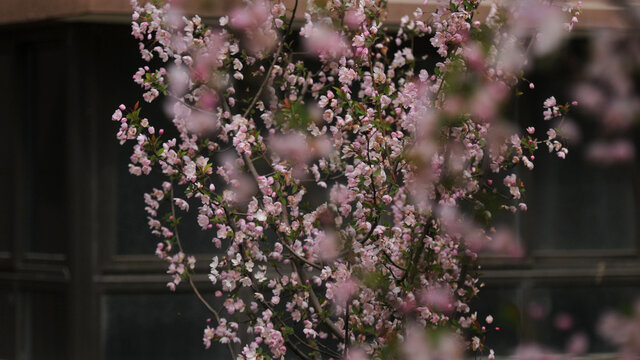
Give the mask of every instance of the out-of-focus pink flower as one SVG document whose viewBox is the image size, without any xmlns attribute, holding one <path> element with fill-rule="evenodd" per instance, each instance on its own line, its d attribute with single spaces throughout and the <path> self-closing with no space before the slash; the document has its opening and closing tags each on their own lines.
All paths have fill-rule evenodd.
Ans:
<svg viewBox="0 0 640 360">
<path fill-rule="evenodd" d="M 566 345 L 566 351 L 569 355 L 574 356 L 581 355 L 587 352 L 589 348 L 589 339 L 587 335 L 583 333 L 579 333 L 572 335 Z"/>
<path fill-rule="evenodd" d="M 557 48 L 567 34 L 564 30 L 564 17 L 560 8 L 549 4 L 537 1 L 528 0 L 524 1 L 515 2 L 517 9 L 516 8 L 517 19 L 514 31 L 519 34 L 524 34 L 534 29 L 538 34 L 534 43 L 534 52 L 538 55 L 544 55 Z"/>
<path fill-rule="evenodd" d="M 169 90 L 173 96 L 180 97 L 184 95 L 188 88 L 190 84 L 190 75 L 186 68 L 181 66 L 173 65 L 170 66 L 168 71 L 169 85 Z"/>
<path fill-rule="evenodd" d="M 213 115 L 208 113 L 196 112 L 191 114 L 186 123 L 188 131 L 193 134 L 196 134 L 200 136 L 212 135 L 218 130 L 219 126 L 219 122 L 217 118 Z"/>
<path fill-rule="evenodd" d="M 229 17 L 230 21 L 229 22 L 232 27 L 241 30 L 248 30 L 257 27 L 263 23 L 266 19 L 267 14 L 269 13 L 268 6 L 265 1 L 255 1 L 252 5 L 232 10 Z"/>
<path fill-rule="evenodd" d="M 446 313 L 450 313 L 456 309 L 453 305 L 455 302 L 455 295 L 451 288 L 439 287 L 429 287 L 420 295 L 419 299 L 422 305 L 428 306 L 436 311 Z"/>
<path fill-rule="evenodd" d="M 537 302 L 532 301 L 528 304 L 527 309 L 528 316 L 535 320 L 540 320 L 547 316 L 548 312 L 547 308 L 543 305 Z"/>
<path fill-rule="evenodd" d="M 633 144 L 629 140 L 623 139 L 610 142 L 598 141 L 590 144 L 587 149 L 587 158 L 592 161 L 599 164 L 606 165 L 618 164 L 631 162 L 635 157 L 635 149 Z"/>
<path fill-rule="evenodd" d="M 606 101 L 604 94 L 601 89 L 589 84 L 581 84 L 575 88 L 574 93 L 576 98 L 579 99 L 582 108 L 586 110 L 593 111 L 597 111 L 602 109 Z"/>
<path fill-rule="evenodd" d="M 580 128 L 573 119 L 565 117 L 563 121 L 558 125 L 557 130 L 566 141 L 571 144 L 575 144 L 579 143 L 582 138 L 582 134 Z"/>
<path fill-rule="evenodd" d="M 365 352 L 362 349 L 358 348 L 351 348 L 347 350 L 347 353 L 346 360 L 369 360 L 369 358 Z"/>
<path fill-rule="evenodd" d="M 337 256 L 339 252 L 338 245 L 334 235 L 323 232 L 316 239 L 314 250 L 315 253 L 325 262 L 333 261 Z"/>
<path fill-rule="evenodd" d="M 605 109 L 602 121 L 605 128 L 610 131 L 623 131 L 629 128 L 634 122 L 636 115 L 640 109 L 637 103 L 637 99 L 623 98 L 618 98 L 611 101 Z"/>
<path fill-rule="evenodd" d="M 566 331 L 570 330 L 573 326 L 574 322 L 572 316 L 566 313 L 561 313 L 557 314 L 554 320 L 554 325 L 557 329 L 561 330 Z"/>
<path fill-rule="evenodd" d="M 345 23 L 349 28 L 354 29 L 359 28 L 364 21 L 365 21 L 366 17 L 362 8 L 359 7 L 355 9 L 350 9 L 346 11 L 344 19 Z"/>
<path fill-rule="evenodd" d="M 491 238 L 488 248 L 492 251 L 501 255 L 510 257 L 515 258 L 521 258 L 524 254 L 524 250 L 521 245 L 517 240 L 513 231 L 509 229 L 502 228 L 497 230 Z"/>
<path fill-rule="evenodd" d="M 359 285 L 355 281 L 351 279 L 346 280 L 341 282 L 336 283 L 333 289 L 334 300 L 337 306 L 345 307 L 347 302 L 353 295 L 357 293 L 359 289 Z"/>
<path fill-rule="evenodd" d="M 598 333 L 606 340 L 612 344 L 619 347 L 619 358 L 626 360 L 637 359 L 640 354 L 640 301 L 636 301 L 633 317 L 625 317 L 615 312 L 608 312 L 600 318 L 598 325 Z"/>
<path fill-rule="evenodd" d="M 305 26 L 301 31 L 301 33 L 304 37 L 304 45 L 307 50 L 323 59 L 336 59 L 347 54 L 350 47 L 343 37 L 334 30 L 326 26 L 320 25 L 311 25 L 309 26 Z"/>
<path fill-rule="evenodd" d="M 406 332 L 406 336 L 401 345 L 401 349 L 405 359 L 418 360 L 436 360 L 440 359 L 455 360 L 460 360 L 464 358 L 464 351 L 465 347 L 458 335 L 444 331 L 437 334 L 439 336 L 433 336 L 421 326 L 414 325 L 410 325 Z"/>
</svg>

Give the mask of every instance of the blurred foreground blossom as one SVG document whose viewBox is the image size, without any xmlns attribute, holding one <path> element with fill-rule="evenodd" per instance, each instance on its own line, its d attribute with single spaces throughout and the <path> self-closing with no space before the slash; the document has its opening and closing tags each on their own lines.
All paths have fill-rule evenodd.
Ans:
<svg viewBox="0 0 640 360">
<path fill-rule="evenodd" d="M 598 331 L 600 335 L 610 343 L 619 347 L 619 358 L 624 360 L 637 359 L 640 355 L 640 301 L 636 301 L 631 317 L 626 317 L 619 313 L 615 312 L 609 312 L 601 317 L 598 326 Z"/>
</svg>

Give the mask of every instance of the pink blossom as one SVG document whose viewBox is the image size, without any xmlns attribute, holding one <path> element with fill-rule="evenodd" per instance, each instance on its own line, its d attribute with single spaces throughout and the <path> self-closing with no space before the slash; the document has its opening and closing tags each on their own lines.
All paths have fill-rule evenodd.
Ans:
<svg viewBox="0 0 640 360">
<path fill-rule="evenodd" d="M 538 146 L 562 158 L 567 156 L 565 118 L 539 140 L 533 126 L 522 131 L 502 120 L 507 99 L 519 87 L 528 59 L 524 50 L 533 27 L 555 27 L 556 11 L 543 6 L 538 14 L 521 11 L 538 8 L 531 4 L 493 4 L 485 21 L 476 15 L 479 1 L 454 1 L 427 14 L 419 8 L 402 18 L 396 35 L 384 31 L 385 2 L 326 3 L 307 6 L 300 34 L 304 55 L 289 46 L 293 37 L 287 26 L 297 10 L 287 8 L 284 2 L 255 0 L 233 10 L 209 28 L 199 16 L 182 17 L 176 3 L 134 5 L 132 35 L 138 40 L 141 59 L 152 62 L 136 71 L 133 81 L 141 87 L 146 103 L 167 93 L 167 114 L 177 135 L 169 140 L 139 105 L 125 114 L 120 106 L 111 117 L 117 124 L 117 139 L 132 146 L 129 169 L 135 175 L 149 174 L 154 167 L 167 181 L 144 197 L 151 234 L 160 238 L 154 253 L 167 264 L 171 290 L 197 272 L 195 257 L 183 252 L 179 231 L 193 225 L 210 235 L 213 257 L 207 275 L 223 308 L 202 334 L 205 348 L 214 341 L 231 345 L 231 356 L 249 358 L 290 356 L 299 340 L 288 333 L 294 328 L 313 345 L 348 358 L 379 358 L 395 344 L 399 355 L 414 359 L 463 359 L 466 350 L 486 354 L 483 333 L 471 301 L 482 287 L 474 268 L 485 251 L 521 257 L 523 249 L 510 230 L 488 228 L 495 210 L 524 211 L 525 178 L 515 176 L 522 166 L 533 170 Z M 619 129 L 631 108 L 626 101 L 606 110 L 608 124 Z M 565 117 L 568 107 L 551 98 L 545 100 L 542 117 L 548 120 Z M 415 45 L 428 38 L 440 57 L 424 62 Z M 558 37 L 542 28 L 536 51 L 557 44 Z M 478 222 L 462 210 L 469 204 L 482 211 Z M 188 209 L 195 208 L 197 220 L 175 222 Z M 431 329 L 453 329 L 432 342 Z M 300 347 L 306 357 L 314 357 L 309 346 Z M 566 20 L 574 24 L 574 7 Z"/>
</svg>

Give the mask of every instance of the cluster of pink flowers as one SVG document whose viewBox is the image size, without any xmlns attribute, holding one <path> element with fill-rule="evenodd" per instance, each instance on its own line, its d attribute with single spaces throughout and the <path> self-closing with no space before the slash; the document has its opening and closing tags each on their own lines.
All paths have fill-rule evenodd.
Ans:
<svg viewBox="0 0 640 360">
<path fill-rule="evenodd" d="M 566 30 L 570 31 L 573 29 L 574 25 L 578 23 L 578 17 L 580 16 L 582 9 L 582 1 L 577 1 L 577 4 L 569 3 L 563 6 L 562 10 L 572 16 L 571 17 L 570 20 L 564 24 Z"/>
<path fill-rule="evenodd" d="M 464 357 L 464 348 L 494 356 L 483 344 L 483 323 L 469 305 L 480 290 L 476 260 L 480 251 L 513 249 L 489 224 L 495 212 L 525 210 L 524 185 L 514 172 L 517 165 L 533 169 L 534 153 L 542 142 L 562 158 L 567 152 L 555 130 L 549 128 L 548 139 L 536 139 L 533 126 L 522 134 L 513 131 L 499 116 L 499 109 L 519 80 L 528 55 L 517 32 L 506 19 L 518 10 L 494 4 L 486 22 L 478 21 L 478 0 L 441 1 L 429 18 L 420 8 L 404 19 L 395 37 L 382 27 L 386 1 L 351 1 L 309 2 L 300 36 L 304 51 L 291 47 L 292 20 L 298 6 L 288 9 L 282 1 L 248 3 L 210 27 L 197 16 L 188 18 L 169 5 L 156 1 L 142 5 L 133 0 L 133 36 L 140 41 L 141 56 L 150 63 L 133 75 L 149 103 L 162 94 L 179 137 L 169 139 L 140 115 L 141 108 L 120 106 L 111 118 L 120 123 L 117 139 L 135 142 L 129 171 L 136 176 L 158 169 L 168 180 L 145 196 L 151 231 L 161 239 L 155 253 L 167 262 L 171 291 L 185 279 L 215 317 L 216 325 L 205 328 L 203 340 L 208 348 L 213 340 L 227 345 L 233 358 L 280 358 L 291 353 L 303 359 L 381 356 L 397 350 L 397 343 L 408 345 L 397 356 L 408 356 L 420 349 L 423 330 L 450 329 L 446 344 L 432 345 L 451 359 Z M 216 311 L 191 280 L 196 262 L 180 242 L 179 228 L 196 226 L 211 236 L 213 256 L 209 278 L 217 296 L 224 298 L 223 311 Z M 425 62 L 415 55 L 419 43 L 428 38 L 439 57 L 435 67 L 425 69 Z M 552 97 L 545 104 L 545 118 L 562 117 L 570 107 L 558 108 Z M 193 223 L 181 219 L 180 213 L 193 214 Z"/>
</svg>

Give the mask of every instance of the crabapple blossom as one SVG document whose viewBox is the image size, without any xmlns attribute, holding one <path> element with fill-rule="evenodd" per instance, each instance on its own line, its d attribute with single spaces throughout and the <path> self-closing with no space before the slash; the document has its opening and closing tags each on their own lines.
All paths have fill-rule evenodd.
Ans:
<svg viewBox="0 0 640 360">
<path fill-rule="evenodd" d="M 558 131 L 550 128 L 545 139 L 537 139 L 535 126 L 517 132 L 505 125 L 499 111 L 511 90 L 525 83 L 520 74 L 530 55 L 525 49 L 526 36 L 506 19 L 511 16 L 533 24 L 542 17 L 519 13 L 523 7 L 493 3 L 487 19 L 479 20 L 479 0 L 439 2 L 428 17 L 421 8 L 404 17 L 395 36 L 384 28 L 386 1 L 351 1 L 309 2 L 298 34 L 291 26 L 299 3 L 290 8 L 281 1 L 250 1 L 210 25 L 197 16 L 186 17 L 177 6 L 157 1 L 141 4 L 133 0 L 132 36 L 139 41 L 140 56 L 150 64 L 137 70 L 132 79 L 141 86 L 146 103 L 162 97 L 177 132 L 174 138 L 154 129 L 152 120 L 143 118 L 139 104 L 116 109 L 111 119 L 119 124 L 117 140 L 134 143 L 129 172 L 145 176 L 153 170 L 166 178 L 161 187 L 144 195 L 150 231 L 160 238 L 155 254 L 166 262 L 170 291 L 186 282 L 216 319 L 202 334 L 207 349 L 215 341 L 226 345 L 232 358 L 256 359 L 296 356 L 302 359 L 376 357 L 386 351 L 398 351 L 397 357 L 462 358 L 465 350 L 485 352 L 483 329 L 469 303 L 480 293 L 477 259 L 483 249 L 520 254 L 510 237 L 491 229 L 493 212 L 526 210 L 524 184 L 517 175 L 517 168 L 533 170 L 536 150 L 543 144 L 563 158 L 568 152 Z M 195 226 L 207 233 L 213 245 L 208 290 L 223 301 L 222 311 L 214 309 L 192 280 L 196 262 L 180 240 L 180 229 Z M 558 105 L 553 96 L 543 103 L 545 121 L 566 116 L 571 105 Z M 453 328 L 438 344 L 423 343 L 425 331 Z M 428 67 L 418 55 L 418 46 L 432 47 L 435 65 Z M 300 36 L 304 52 L 292 47 L 292 36 Z M 545 14 L 559 14 L 561 9 L 544 7 Z"/>
</svg>

